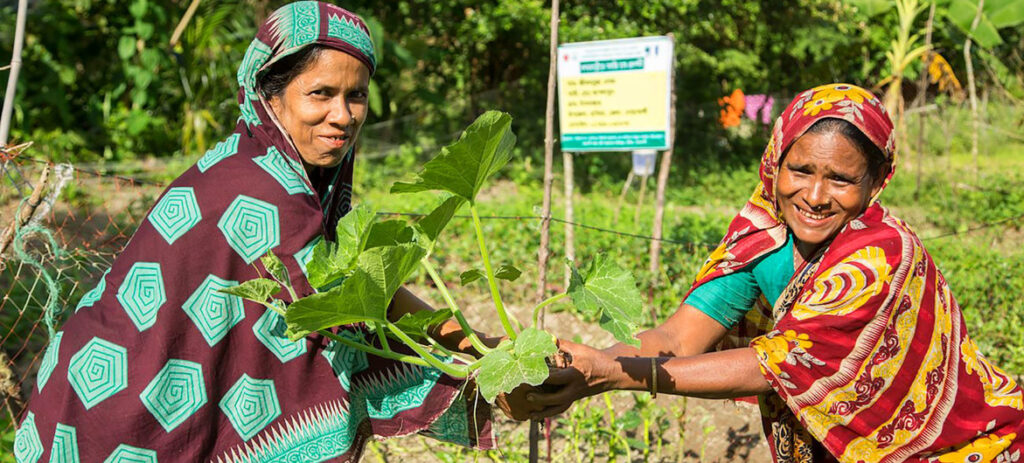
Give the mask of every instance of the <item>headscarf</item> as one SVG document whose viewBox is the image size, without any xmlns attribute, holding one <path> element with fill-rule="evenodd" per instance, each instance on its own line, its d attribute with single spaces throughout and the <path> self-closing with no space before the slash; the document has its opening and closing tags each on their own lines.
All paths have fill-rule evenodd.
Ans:
<svg viewBox="0 0 1024 463">
<path fill-rule="evenodd" d="M 773 308 L 762 297 L 728 341 L 753 347 L 765 377 L 776 393 L 760 396 L 762 415 L 773 456 L 777 462 L 829 461 L 833 457 L 845 462 L 914 461 L 1012 461 L 1024 446 L 1024 394 L 1011 377 L 985 359 L 967 333 L 962 314 L 946 282 L 914 232 L 877 202 L 877 194 L 863 213 L 844 226 L 835 237 L 799 268 Z M 780 216 L 775 193 L 780 157 L 811 125 L 824 118 L 839 118 L 851 122 L 881 150 L 891 165 L 896 165 L 892 125 L 881 102 L 865 89 L 845 84 L 829 84 L 800 93 L 779 117 L 761 161 L 759 185 L 697 277 L 694 287 L 744 267 L 786 243 L 787 228 Z M 893 174 L 891 169 L 883 181 L 883 189 Z"/>
<path fill-rule="evenodd" d="M 358 459 L 366 440 L 419 433 L 477 448 L 492 448 L 489 407 L 464 383 L 438 371 L 375 357 L 315 334 L 293 343 L 284 336 L 284 320 L 271 309 L 217 291 L 268 273 L 258 258 L 272 250 L 282 260 L 299 295 L 313 293 L 304 271 L 315 244 L 331 231 L 331 225 L 349 209 L 353 155 L 311 183 L 287 134 L 275 123 L 256 87 L 260 72 L 279 58 L 316 43 L 352 54 L 373 70 L 374 53 L 365 24 L 348 11 L 325 3 L 306 1 L 289 4 L 274 12 L 261 27 L 239 70 L 241 117 L 233 133 L 208 152 L 164 191 L 127 245 L 94 289 L 88 292 L 48 347 L 40 366 L 33 397 L 14 441 L 17 461 L 313 461 Z M 338 328 L 337 334 L 352 339 L 366 335 L 361 327 Z"/>
</svg>

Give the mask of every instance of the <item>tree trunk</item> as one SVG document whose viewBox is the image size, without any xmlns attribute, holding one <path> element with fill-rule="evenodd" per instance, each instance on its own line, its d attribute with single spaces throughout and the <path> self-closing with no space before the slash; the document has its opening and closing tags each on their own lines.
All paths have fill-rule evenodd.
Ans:
<svg viewBox="0 0 1024 463">
<path fill-rule="evenodd" d="M 979 168 L 978 157 L 978 133 L 980 129 L 975 81 L 971 56 L 972 40 L 969 35 L 965 42 L 964 50 L 964 54 L 968 77 L 968 85 L 973 124 L 971 153 L 974 164 L 976 182 Z M 984 0 L 979 0 L 976 15 L 973 21 L 970 29 L 972 33 L 977 27 L 981 17 L 983 9 Z"/>
</svg>

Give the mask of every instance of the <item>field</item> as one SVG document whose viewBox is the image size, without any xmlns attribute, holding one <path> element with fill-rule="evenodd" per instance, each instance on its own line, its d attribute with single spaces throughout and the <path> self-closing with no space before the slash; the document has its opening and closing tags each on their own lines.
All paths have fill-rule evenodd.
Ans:
<svg viewBox="0 0 1024 463">
<path fill-rule="evenodd" d="M 961 130 L 956 137 L 925 137 L 923 161 L 910 149 L 904 149 L 894 181 L 881 198 L 884 204 L 914 227 L 946 276 L 964 312 L 970 332 L 991 360 L 1019 378 L 1024 372 L 1024 250 L 1020 249 L 1024 194 L 1024 143 L 1011 131 L 993 128 L 985 131 L 977 168 Z M 654 178 L 648 179 L 647 193 L 641 204 L 637 184 L 620 200 L 627 156 L 620 154 L 582 155 L 576 158 L 575 231 L 576 254 L 582 262 L 603 251 L 633 270 L 646 294 L 644 327 L 671 314 L 687 291 L 697 270 L 755 184 L 759 150 L 726 152 L 729 163 L 689 159 L 677 152 L 667 197 L 661 263 L 656 286 L 647 270 L 650 228 L 654 212 Z M 734 402 L 662 397 L 653 402 L 646 393 L 616 393 L 589 399 L 551 423 L 554 461 L 598 461 L 621 459 L 640 461 L 769 461 L 755 405 Z M 70 256 L 41 262 L 60 285 L 58 320 L 102 272 L 166 182 L 193 162 L 193 158 L 81 167 L 54 206 L 47 225 Z M 496 262 L 511 262 L 525 271 L 522 278 L 503 287 L 507 305 L 519 319 L 527 319 L 537 291 L 537 254 L 542 170 L 522 152 L 501 174 L 502 178 L 482 193 L 481 209 Z M 0 273 L 5 292 L 4 354 L 15 360 L 14 375 L 34 370 L 47 337 L 39 319 L 47 294 L 42 274 L 19 262 Z M 428 211 L 436 199 L 427 193 L 392 197 L 387 192 L 394 180 L 408 180 L 429 152 L 416 148 L 387 153 L 365 150 L 356 172 L 356 201 L 374 205 L 382 212 L 415 214 Z M 370 444 L 366 460 L 393 461 L 462 461 L 471 457 L 463 450 L 419 437 Z M 453 283 L 476 251 L 469 219 L 455 219 L 445 246 L 435 253 L 439 269 Z M 556 304 L 546 319 L 546 327 L 559 336 L 604 348 L 612 340 L 593 324 L 582 324 Z M 472 457 L 500 461 L 526 460 L 526 426 L 499 417 L 501 450 Z M 471 323 L 480 330 L 498 332 L 497 320 L 482 316 L 491 300 L 483 285 L 450 288 L 466 310 Z M 552 225 L 552 257 L 549 269 L 548 294 L 564 287 L 564 225 Z M 416 293 L 441 307 L 440 295 L 422 275 L 411 285 Z M 1021 115 L 1002 108 L 990 116 L 994 127 L 1013 127 Z M 9 217 L 22 192 L 4 185 L 4 217 Z M 940 134 L 950 119 L 964 115 L 954 112 L 941 122 L 937 117 L 928 118 L 927 134 Z M 556 182 L 553 216 L 565 217 L 560 177 Z M 12 442 L 11 416 L 0 420 L 5 447 Z M 23 176 L 33 179 L 41 164 L 21 162 Z M 31 390 L 30 374 L 24 382 L 12 381 L 24 391 Z M 130 183 L 113 177 L 114 173 L 142 180 Z M 93 175 L 88 168 L 102 168 L 104 175 Z M 44 246 L 33 249 L 44 254 L 53 250 Z"/>
</svg>

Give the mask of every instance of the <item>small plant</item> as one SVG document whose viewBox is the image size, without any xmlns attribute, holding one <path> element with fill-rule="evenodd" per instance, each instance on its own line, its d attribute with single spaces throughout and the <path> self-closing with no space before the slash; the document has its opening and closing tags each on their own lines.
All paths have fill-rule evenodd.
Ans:
<svg viewBox="0 0 1024 463">
<path fill-rule="evenodd" d="M 319 292 L 301 298 L 295 291 L 283 263 L 271 252 L 261 259 L 270 277 L 251 280 L 222 291 L 262 304 L 284 316 L 292 341 L 316 331 L 345 345 L 385 358 L 436 368 L 453 377 L 466 377 L 475 374 L 479 390 L 487 401 L 522 384 L 539 385 L 548 377 L 548 358 L 558 352 L 553 335 L 512 319 L 503 304 L 499 288 L 500 280 L 514 281 L 522 273 L 512 264 L 492 265 L 477 208 L 477 195 L 486 182 L 509 161 L 516 138 L 511 129 L 511 115 L 491 110 L 472 123 L 458 139 L 425 164 L 414 183 L 395 183 L 391 193 L 441 192 L 440 203 L 432 212 L 413 224 L 398 220 L 377 221 L 375 212 L 362 206 L 354 209 L 338 222 L 335 242 L 321 241 L 316 245 L 306 268 L 310 285 Z M 606 256 L 599 255 L 583 270 L 570 263 L 572 279 L 567 292 L 553 296 L 535 305 L 533 325 L 541 308 L 569 297 L 578 313 L 597 322 L 618 340 L 635 346 L 640 343 L 634 336 L 642 311 L 642 299 L 632 276 Z M 432 251 L 443 242 L 440 234 L 459 208 L 468 205 L 480 254 L 480 268 L 468 269 L 460 275 L 463 286 L 479 279 L 487 283 L 494 305 L 494 315 L 499 319 L 508 339 L 492 350 L 475 335 L 430 258 Z M 432 312 L 424 311 L 408 314 L 393 323 L 385 315 L 395 293 L 419 268 L 427 273 L 449 307 Z M 452 318 L 456 319 L 475 349 L 483 356 L 459 364 L 445 359 L 458 356 L 428 337 L 429 329 Z M 361 322 L 376 334 L 376 345 L 370 340 L 361 342 L 336 335 L 328 328 Z M 416 355 L 404 355 L 389 348 L 392 340 L 408 346 Z M 288 304 L 272 296 L 284 290 L 293 302 Z"/>
</svg>

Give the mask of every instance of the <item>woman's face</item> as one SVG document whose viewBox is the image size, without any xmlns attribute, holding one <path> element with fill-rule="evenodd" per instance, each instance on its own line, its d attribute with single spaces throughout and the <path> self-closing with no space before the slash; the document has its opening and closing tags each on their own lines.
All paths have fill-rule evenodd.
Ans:
<svg viewBox="0 0 1024 463">
<path fill-rule="evenodd" d="M 802 136 L 793 143 L 780 168 L 777 183 L 778 204 L 784 220 L 793 233 L 798 250 L 806 257 L 823 243 L 835 236 L 843 226 L 861 214 L 868 205 L 871 198 L 879 191 L 881 182 L 876 181 L 869 172 L 866 156 L 846 137 L 837 133 L 810 133 Z"/>
<path fill-rule="evenodd" d="M 369 70 L 362 62 L 346 53 L 331 49 L 324 49 L 312 64 L 289 83 L 281 94 L 271 97 L 269 103 L 279 122 L 292 139 L 307 168 L 316 167 L 332 167 L 338 165 L 354 144 L 362 124 L 366 118 L 368 107 Z"/>
</svg>

